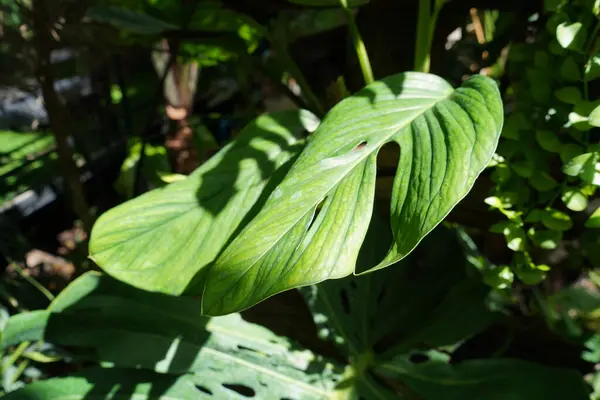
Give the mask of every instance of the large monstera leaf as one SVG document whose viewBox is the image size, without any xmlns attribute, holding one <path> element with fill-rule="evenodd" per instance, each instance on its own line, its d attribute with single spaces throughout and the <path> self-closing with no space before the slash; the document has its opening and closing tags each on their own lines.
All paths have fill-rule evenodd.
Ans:
<svg viewBox="0 0 600 400">
<path fill-rule="evenodd" d="M 503 121 L 502 103 L 496 83 L 483 76 L 472 77 L 456 90 L 440 77 L 421 73 L 403 73 L 371 84 L 330 111 L 282 182 L 271 194 L 262 210 L 241 232 L 219 257 L 207 275 L 203 298 L 203 314 L 220 315 L 243 309 L 284 290 L 346 276 L 355 272 L 356 261 L 369 225 L 373 209 L 378 152 L 386 143 L 397 143 L 400 147 L 400 157 L 391 200 L 391 217 L 392 243 L 385 257 L 370 270 L 379 269 L 401 260 L 434 228 L 467 193 L 494 153 Z"/>
<path fill-rule="evenodd" d="M 90 257 L 108 273 L 139 288 L 177 295 L 183 293 L 191 280 L 198 278 L 219 253 L 234 232 L 254 215 L 264 200 L 260 195 L 266 195 L 289 168 L 290 161 L 302 148 L 302 134 L 307 130 L 314 130 L 318 120 L 308 111 L 288 111 L 259 117 L 248 125 L 240 134 L 237 140 L 223 149 L 186 179 L 148 193 L 121 205 L 102 215 L 93 229 L 90 242 Z"/>
</svg>

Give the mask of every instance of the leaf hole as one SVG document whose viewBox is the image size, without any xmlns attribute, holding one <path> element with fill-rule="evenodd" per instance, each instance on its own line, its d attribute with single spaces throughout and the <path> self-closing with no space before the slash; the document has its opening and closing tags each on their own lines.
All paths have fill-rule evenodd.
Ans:
<svg viewBox="0 0 600 400">
<path fill-rule="evenodd" d="M 211 391 L 205 387 L 197 384 L 194 386 L 200 391 L 204 393 L 212 396 L 213 395 L 212 391 Z"/>
<path fill-rule="evenodd" d="M 315 222 L 316 221 L 321 210 L 323 205 L 327 199 L 327 197 L 324 198 L 324 199 L 320 201 L 318 205 L 316 206 L 314 214 L 310 223 L 307 230 L 308 231 L 312 228 Z"/>
<path fill-rule="evenodd" d="M 367 141 L 362 141 L 354 147 L 352 151 L 358 151 L 362 149 L 367 146 Z"/>
<path fill-rule="evenodd" d="M 249 351 L 255 353 L 260 353 L 260 352 L 254 349 L 241 345 L 238 344 L 237 347 L 240 350 L 245 351 Z"/>
<path fill-rule="evenodd" d="M 377 175 L 376 198 L 380 200 L 387 205 L 392 198 L 393 192 L 394 178 L 397 172 L 399 159 L 400 159 L 400 147 L 395 141 L 384 144 L 377 154 Z"/>
<path fill-rule="evenodd" d="M 249 398 L 253 397 L 257 394 L 256 393 L 253 389 L 247 386 L 238 384 L 231 384 L 223 383 L 222 386 L 243 396 Z"/>
<path fill-rule="evenodd" d="M 415 364 L 421 364 L 426 362 L 429 361 L 429 357 L 425 354 L 421 353 L 414 353 L 410 355 L 409 360 L 411 362 Z"/>
<path fill-rule="evenodd" d="M 350 304 L 347 292 L 345 291 L 347 290 L 341 290 L 340 295 L 340 297 L 342 305 L 344 311 L 348 316 L 350 313 Z"/>
</svg>

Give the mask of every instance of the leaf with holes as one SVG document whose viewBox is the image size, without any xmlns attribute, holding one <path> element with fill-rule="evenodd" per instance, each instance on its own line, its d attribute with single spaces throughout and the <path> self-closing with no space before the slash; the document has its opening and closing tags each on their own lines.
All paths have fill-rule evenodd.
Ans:
<svg viewBox="0 0 600 400">
<path fill-rule="evenodd" d="M 55 378 L 36 382 L 3 396 L 3 400 L 19 400 L 28 399 L 51 400 L 101 400 L 105 399 L 124 400 L 132 399 L 139 400 L 194 399 L 211 399 L 196 386 L 191 375 L 176 377 L 139 370 L 119 368 L 110 369 L 94 368 L 79 372 L 67 377 Z"/>
<path fill-rule="evenodd" d="M 383 363 L 377 368 L 377 372 L 390 378 L 398 379 L 423 400 L 455 400 L 474 399 L 497 400 L 584 400 L 589 398 L 582 376 L 573 370 L 552 368 L 519 360 L 501 359 L 472 360 L 453 365 L 434 360 L 423 363 L 414 363 L 404 354 L 389 362 Z"/>
<path fill-rule="evenodd" d="M 400 145 L 401 153 L 391 201 L 391 222 L 394 239 L 385 257 L 377 264 L 366 267 L 372 270 L 383 268 L 405 258 L 469 191 L 480 172 L 486 167 L 496 148 L 503 121 L 502 103 L 496 82 L 482 76 L 474 76 L 456 90 L 440 77 L 422 73 L 406 73 L 392 76 L 372 84 L 341 102 L 331 110 L 285 178 L 270 196 L 262 210 L 239 234 L 216 261 L 208 274 L 203 294 L 203 314 L 218 315 L 241 310 L 284 290 L 346 276 L 355 272 L 356 261 L 371 218 L 374 197 L 378 151 L 388 142 Z"/>
<path fill-rule="evenodd" d="M 199 315 L 198 300 L 142 291 L 100 274 L 88 273 L 74 282 L 57 297 L 48 310 L 18 314 L 10 319 L 2 346 L 5 348 L 24 340 L 42 340 L 62 346 L 67 346 L 76 358 L 109 363 L 122 368 L 139 368 L 161 373 L 178 374 L 190 374 L 194 385 L 217 398 L 230 398 L 235 391 L 251 394 L 258 398 L 325 399 L 333 392 L 341 371 L 335 365 L 305 350 L 299 349 L 286 339 L 278 337 L 266 328 L 245 322 L 239 314 L 210 319 Z"/>
<path fill-rule="evenodd" d="M 155 190 L 123 204 L 102 215 L 93 228 L 90 243 L 90 257 L 108 273 L 139 288 L 173 294 L 182 294 L 192 279 L 200 279 L 204 270 L 215 258 L 236 230 L 250 219 L 264 201 L 263 197 L 280 181 L 289 167 L 289 162 L 302 148 L 301 136 L 305 130 L 313 130 L 317 122 L 315 117 L 307 111 L 287 111 L 257 118 L 242 131 L 236 141 L 224 148 L 185 180 Z"/>
<path fill-rule="evenodd" d="M 449 345 L 483 330 L 495 319 L 495 315 L 487 310 L 485 305 L 488 289 L 481 283 L 468 280 L 465 269 L 466 261 L 454 232 L 439 227 L 410 255 L 394 267 L 361 276 L 340 280 L 327 281 L 303 290 L 322 337 L 336 342 L 352 357 L 374 352 L 382 359 L 418 344 L 433 346 Z M 360 263 L 387 251 L 379 234 L 382 230 L 372 225 L 366 241 L 369 252 L 361 253 Z"/>
</svg>

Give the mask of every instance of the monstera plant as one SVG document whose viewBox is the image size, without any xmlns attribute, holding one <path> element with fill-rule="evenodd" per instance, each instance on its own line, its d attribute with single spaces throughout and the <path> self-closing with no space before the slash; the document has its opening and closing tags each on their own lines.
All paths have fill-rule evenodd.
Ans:
<svg viewBox="0 0 600 400">
<path fill-rule="evenodd" d="M 423 399 L 428 400 L 491 399 L 532 400 L 587 399 L 584 382 L 577 372 L 506 358 L 459 360 L 460 342 L 477 334 L 502 318 L 501 314 L 489 311 L 484 305 L 489 289 L 474 276 L 453 232 L 438 228 L 426 238 L 418 249 L 395 266 L 363 276 L 330 281 L 303 289 L 321 337 L 336 344 L 339 350 L 332 359 L 301 347 L 263 327 L 247 322 L 238 314 L 210 318 L 200 316 L 200 299 L 145 291 L 91 271 L 75 281 L 57 297 L 48 309 L 19 314 L 11 317 L 2 333 L 2 349 L 17 345 L 28 347 L 40 342 L 53 343 L 65 359 L 88 367 L 64 377 L 38 381 L 8 394 L 3 399 L 134 399 L 138 400 L 195 399 L 271 399 L 288 400 L 345 399 Z M 368 235 L 366 244 L 371 251 L 360 253 L 359 266 L 377 259 L 388 250 L 376 235 Z M 467 268 L 448 268 L 448 265 L 467 265 Z"/>
<path fill-rule="evenodd" d="M 494 153 L 503 119 L 502 104 L 496 84 L 488 78 L 475 75 L 456 90 L 439 77 L 422 73 L 402 73 L 374 83 L 341 102 L 328 113 L 321 123 L 307 111 L 290 111 L 260 117 L 245 128 L 237 139 L 185 180 L 141 196 L 104 214 L 93 229 L 90 245 L 91 257 L 109 274 L 138 288 L 176 295 L 182 294 L 200 296 L 203 315 L 221 315 L 243 310 L 281 291 L 384 268 L 401 260 L 434 228 L 467 193 Z M 374 212 L 378 152 L 389 142 L 400 146 L 400 154 L 392 191 L 389 222 L 391 233 L 389 249 L 382 259 L 358 269 L 356 264 Z M 303 133 L 313 132 L 304 140 Z"/>
<path fill-rule="evenodd" d="M 53 343 L 61 358 L 77 365 L 76 373 L 32 383 L 7 395 L 5 399 L 278 399 L 541 400 L 588 399 L 588 391 L 579 372 L 503 357 L 503 344 L 492 354 L 467 350 L 470 342 L 505 319 L 500 307 L 489 307 L 493 293 L 482 277 L 480 263 L 487 263 L 464 234 L 439 224 L 468 193 L 496 151 L 504 118 L 502 99 L 496 81 L 477 74 L 456 87 L 427 71 L 435 21 L 445 1 L 420 0 L 415 72 L 401 73 L 376 81 L 351 8 L 367 1 L 289 0 L 297 6 L 342 7 L 366 86 L 346 97 L 326 112 L 288 53 L 285 41 L 250 17 L 225 8 L 221 2 L 203 1 L 188 23 L 198 32 L 233 32 L 245 41 L 244 52 L 257 37 L 266 39 L 300 89 L 300 109 L 260 115 L 242 129 L 238 136 L 190 175 L 111 209 L 97 220 L 90 237 L 90 256 L 105 273 L 89 272 L 70 284 L 46 310 L 26 312 L 11 317 L 1 334 L 2 349 L 26 349 L 38 343 Z M 262 326 L 248 322 L 240 313 L 275 294 L 300 288 L 320 337 L 333 344 L 328 355 L 300 346 Z M 119 6 L 93 10 L 88 17 L 137 35 L 159 35 L 180 30 L 170 5 L 154 1 L 146 4 L 152 15 L 140 15 L 139 7 L 123 11 Z"/>
</svg>

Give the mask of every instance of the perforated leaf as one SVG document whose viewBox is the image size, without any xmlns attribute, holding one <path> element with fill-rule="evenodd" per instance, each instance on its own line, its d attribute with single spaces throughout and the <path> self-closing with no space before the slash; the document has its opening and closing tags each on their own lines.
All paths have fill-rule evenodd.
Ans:
<svg viewBox="0 0 600 400">
<path fill-rule="evenodd" d="M 173 294 L 181 294 L 192 280 L 199 279 L 203 271 L 216 257 L 235 231 L 249 220 L 264 201 L 264 197 L 283 176 L 289 167 L 288 161 L 296 155 L 303 145 L 299 140 L 305 130 L 313 130 L 317 122 L 315 117 L 307 111 L 287 111 L 257 118 L 242 131 L 236 141 L 228 145 L 186 179 L 148 193 L 114 208 L 101 216 L 92 230 L 90 245 L 90 257 L 108 273 L 139 288 Z"/>
<path fill-rule="evenodd" d="M 334 389 L 340 371 L 336 366 L 305 350 L 297 348 L 287 340 L 277 336 L 267 329 L 244 321 L 239 314 L 210 319 L 199 315 L 198 300 L 142 291 L 97 273 L 88 273 L 71 284 L 52 304 L 48 311 L 20 314 L 10 319 L 7 329 L 12 331 L 10 338 L 2 343 L 4 347 L 15 344 L 15 340 L 42 340 L 68 348 L 77 358 L 112 363 L 117 367 L 138 368 L 169 374 L 190 374 L 193 384 L 204 393 L 212 393 L 213 398 L 234 398 L 236 389 L 254 394 L 258 398 L 320 399 L 328 397 Z M 19 327 L 27 329 L 20 334 L 15 333 Z"/>
<path fill-rule="evenodd" d="M 449 345 L 481 331 L 497 317 L 486 309 L 485 300 L 488 290 L 481 283 L 468 280 L 466 274 L 466 259 L 453 232 L 438 228 L 427 237 L 416 251 L 393 267 L 362 276 L 324 282 L 303 290 L 322 337 L 334 341 L 353 357 L 372 352 L 377 348 L 378 357 L 387 357 L 387 353 L 408 349 L 417 344 L 435 346 Z M 376 249 L 372 254 L 362 253 L 359 263 L 381 251 L 386 252 L 385 241 L 377 234 L 381 231 L 373 226 L 367 241 L 369 250 Z"/>
<path fill-rule="evenodd" d="M 575 371 L 547 367 L 519 360 L 501 359 L 474 360 L 452 365 L 437 361 L 431 361 L 420 364 L 413 363 L 405 356 L 399 356 L 392 361 L 377 367 L 378 372 L 386 376 L 400 380 L 423 400 L 460 400 L 469 399 L 502 400 L 584 400 L 589 398 L 582 376 Z"/>
<path fill-rule="evenodd" d="M 355 272 L 356 260 L 367 230 L 372 213 L 378 151 L 388 142 L 400 145 L 401 153 L 391 201 L 391 221 L 394 240 L 382 262 L 366 268 L 380 269 L 401 260 L 430 232 L 469 191 L 478 175 L 488 163 L 495 150 L 503 122 L 502 104 L 496 83 L 483 76 L 472 77 L 455 91 L 444 79 L 421 73 L 406 73 L 392 76 L 368 86 L 353 96 L 343 101 L 331 110 L 281 184 L 273 191 L 262 210 L 231 243 L 209 271 L 203 295 L 203 312 L 209 315 L 225 314 L 246 308 L 276 293 L 292 288 L 346 276 Z"/>
<path fill-rule="evenodd" d="M 67 377 L 57 378 L 36 382 L 1 397 L 6 400 L 68 400 L 155 400 L 210 399 L 213 398 L 196 387 L 191 376 L 173 377 L 140 370 L 116 368 L 112 369 L 93 368 Z"/>
</svg>

